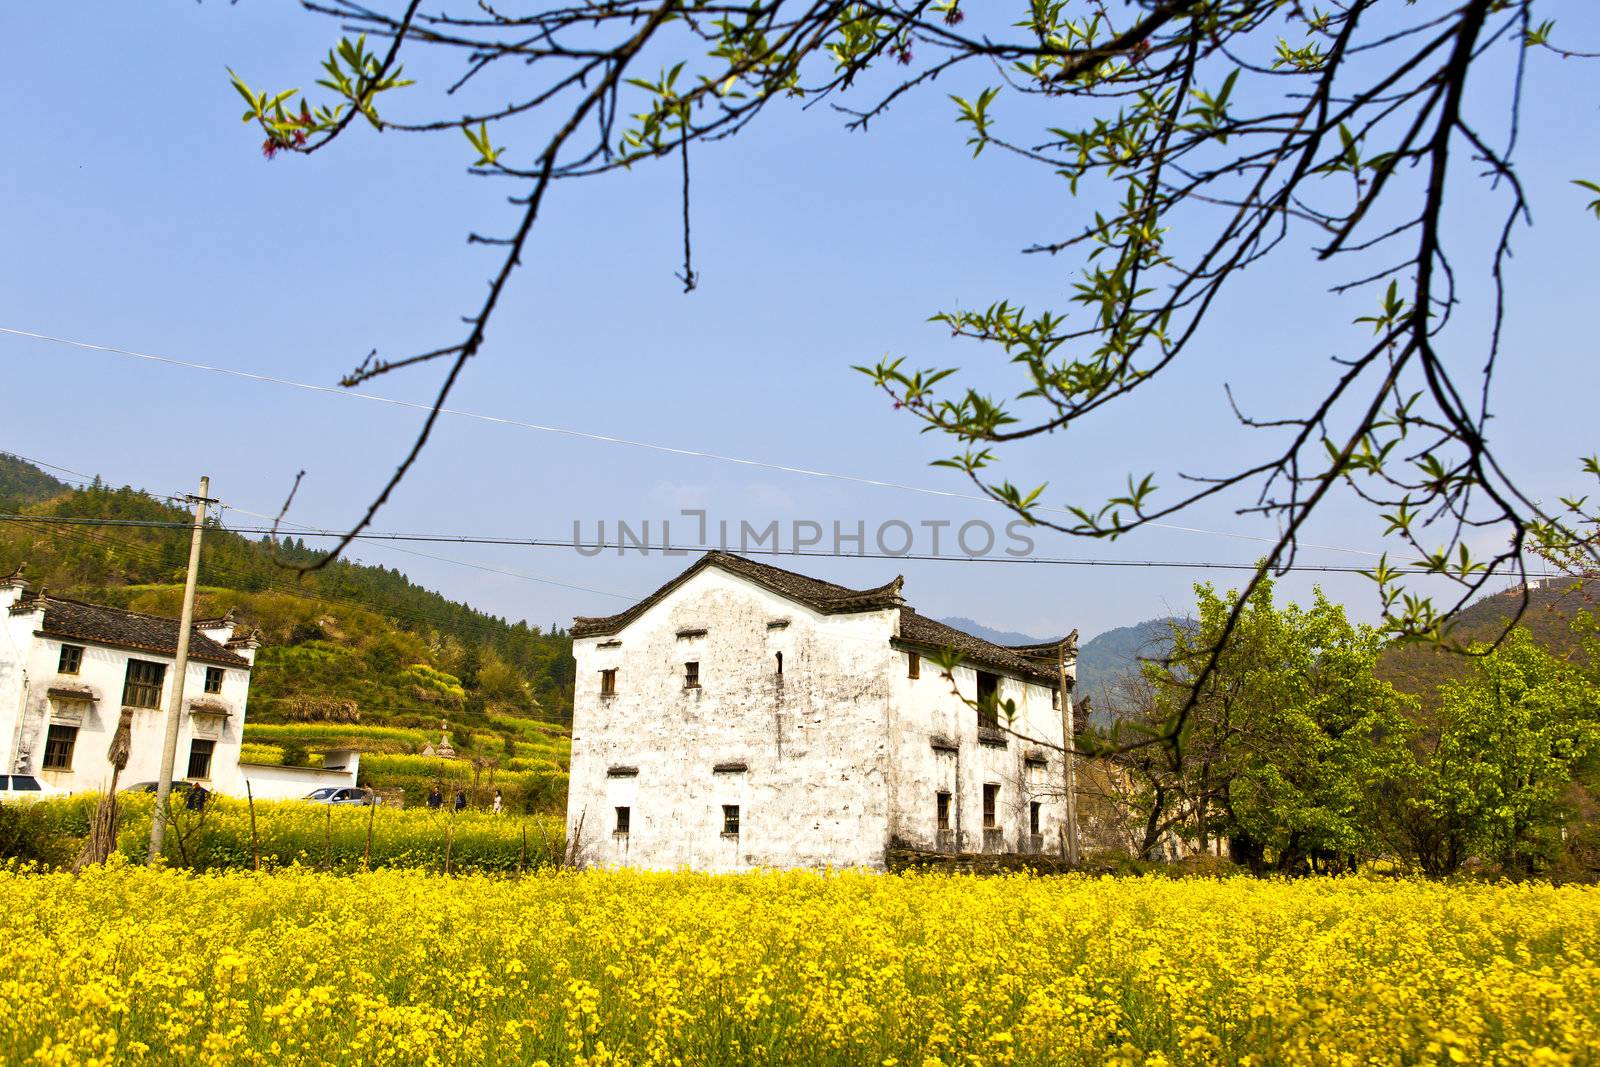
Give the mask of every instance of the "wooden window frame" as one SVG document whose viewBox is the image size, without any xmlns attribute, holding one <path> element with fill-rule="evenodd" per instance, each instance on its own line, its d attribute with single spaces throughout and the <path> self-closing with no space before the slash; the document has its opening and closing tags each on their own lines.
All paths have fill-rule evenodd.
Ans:
<svg viewBox="0 0 1600 1067">
<path fill-rule="evenodd" d="M 723 826 L 722 835 L 727 836 L 738 836 L 741 832 L 741 809 L 739 804 L 722 804 Z"/>
<path fill-rule="evenodd" d="M 222 667 L 206 666 L 203 687 L 205 693 L 209 694 L 218 695 L 222 693 L 225 676 L 225 671 Z"/>
<path fill-rule="evenodd" d="M 911 680 L 916 680 L 920 678 L 920 653 L 912 651 L 908 653 L 908 669 L 907 678 Z"/>
<path fill-rule="evenodd" d="M 600 669 L 600 695 L 604 697 L 609 696 L 615 696 L 617 692 L 616 686 L 617 668 Z"/>
<path fill-rule="evenodd" d="M 952 794 L 945 790 L 936 791 L 936 828 L 940 831 L 947 831 L 952 828 L 950 819 Z"/>
<path fill-rule="evenodd" d="M 167 664 L 130 658 L 127 662 L 122 702 L 125 707 L 146 708 L 159 710 L 167 672 Z M 135 678 L 136 667 L 143 674 L 154 674 L 153 680 L 149 677 Z M 148 697 L 149 702 L 143 702 L 142 697 Z"/>
<path fill-rule="evenodd" d="M 79 727 L 71 724 L 51 723 L 47 727 L 44 751 L 41 760 L 41 770 L 54 771 L 71 771 Z"/>
<path fill-rule="evenodd" d="M 625 805 L 620 805 L 614 807 L 615 821 L 614 834 L 618 836 L 629 836 L 631 829 L 631 806 Z"/>
<path fill-rule="evenodd" d="M 684 665 L 685 671 L 684 689 L 697 689 L 701 688 L 699 669 L 699 661 L 686 661 Z"/>
<path fill-rule="evenodd" d="M 64 675 L 76 675 L 80 674 L 85 647 L 80 645 L 61 644 L 58 662 L 58 673 Z"/>
<path fill-rule="evenodd" d="M 983 788 L 983 828 L 987 830 L 999 828 L 998 813 L 1000 785 L 996 783 L 984 783 Z"/>
<path fill-rule="evenodd" d="M 976 700 L 979 726 L 998 729 L 999 724 L 998 712 L 1001 688 L 1001 676 L 995 673 L 979 669 L 974 671 L 976 676 Z"/>
<path fill-rule="evenodd" d="M 215 755 L 216 743 L 214 739 L 202 738 L 192 738 L 187 761 L 185 779 L 211 780 L 211 770 Z M 202 773 L 196 773 L 196 756 L 203 756 L 205 762 L 201 768 Z M 197 746 L 206 746 L 198 752 Z"/>
</svg>

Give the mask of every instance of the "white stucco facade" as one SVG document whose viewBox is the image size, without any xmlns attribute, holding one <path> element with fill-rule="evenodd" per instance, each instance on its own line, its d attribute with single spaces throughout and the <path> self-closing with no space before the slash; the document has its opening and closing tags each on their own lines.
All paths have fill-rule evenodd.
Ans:
<svg viewBox="0 0 1600 1067">
<path fill-rule="evenodd" d="M 174 682 L 174 654 L 76 634 L 64 636 L 47 629 L 46 612 L 65 608 L 86 619 L 125 618 L 131 629 L 142 626 L 153 632 L 160 619 L 49 598 L 26 597 L 27 585 L 14 576 L 0 581 L 0 773 L 30 773 L 66 792 L 104 791 L 113 779 L 108 750 L 125 710 L 130 717 L 131 745 L 128 764 L 119 777 L 119 787 L 158 780 L 168 702 Z M 196 633 L 209 639 L 201 656 L 191 655 L 183 683 L 183 707 L 173 778 L 197 781 L 218 792 L 243 794 L 239 754 L 256 642 L 234 639 L 231 620 L 211 620 L 196 624 Z M 159 694 L 127 702 L 130 660 L 159 668 Z M 175 635 L 176 622 L 165 620 Z"/>
<path fill-rule="evenodd" d="M 1063 816 L 1063 718 L 1055 699 L 1056 670 L 969 637 L 952 684 L 929 660 L 946 629 L 903 606 L 898 581 L 874 591 L 847 590 L 715 552 L 635 609 L 611 620 L 578 620 L 573 627 L 576 671 L 568 828 L 590 864 L 725 871 L 767 867 L 880 867 L 891 842 L 929 851 L 1055 852 Z M 980 671 L 998 687 L 998 702 L 1014 701 L 1015 716 L 981 728 L 976 701 Z"/>
</svg>

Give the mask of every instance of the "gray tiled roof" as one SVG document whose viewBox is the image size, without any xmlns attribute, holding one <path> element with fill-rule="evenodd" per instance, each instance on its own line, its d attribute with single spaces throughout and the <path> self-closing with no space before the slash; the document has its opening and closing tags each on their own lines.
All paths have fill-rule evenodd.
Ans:
<svg viewBox="0 0 1600 1067">
<path fill-rule="evenodd" d="M 865 590 L 852 589 L 722 551 L 711 551 L 676 577 L 622 613 L 603 617 L 575 617 L 570 635 L 578 638 L 614 635 L 664 597 L 709 565 L 718 567 L 827 615 L 899 608 L 900 613 L 899 642 L 933 650 L 954 649 L 966 661 L 1054 686 L 1057 680 L 1053 644 L 1047 661 L 1030 647 L 1026 652 L 998 645 L 926 617 L 905 605 L 901 595 L 903 580 L 900 576 L 885 585 Z"/>
<path fill-rule="evenodd" d="M 25 598 L 12 606 L 11 612 L 20 614 L 37 611 L 42 601 L 45 616 L 39 631 L 48 636 L 69 640 L 78 640 L 175 657 L 179 620 L 49 596 Z M 191 659 L 208 663 L 249 669 L 250 661 L 195 629 L 191 635 L 189 653 Z"/>
</svg>

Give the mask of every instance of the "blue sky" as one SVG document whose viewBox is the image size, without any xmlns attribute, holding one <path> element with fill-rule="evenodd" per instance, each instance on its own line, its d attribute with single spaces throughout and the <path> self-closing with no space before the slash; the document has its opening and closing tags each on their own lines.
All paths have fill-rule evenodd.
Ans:
<svg viewBox="0 0 1600 1067">
<path fill-rule="evenodd" d="M 451 401 L 460 409 L 691 449 L 964 493 L 956 476 L 927 465 L 945 453 L 849 368 L 889 354 L 978 365 L 995 357 L 954 343 L 926 316 L 953 303 L 1064 302 L 1072 263 L 1018 255 L 1021 246 L 1066 232 L 1090 207 L 1066 198 L 1049 175 L 990 154 L 973 161 L 944 94 L 978 87 L 959 78 L 909 100 L 862 136 L 826 109 L 779 108 L 736 142 L 699 150 L 694 161 L 697 292 L 681 293 L 676 172 L 663 166 L 557 188 L 480 357 Z M 0 15 L 0 118 L 9 141 L 0 157 L 0 325 L 328 385 L 373 349 L 399 354 L 453 341 L 494 265 L 493 253 L 465 245 L 465 233 L 505 227 L 510 186 L 468 177 L 466 143 L 360 131 L 313 158 L 263 159 L 223 70 L 229 64 L 259 85 L 308 85 L 337 28 L 288 4 L 8 4 Z M 0 449 L 161 492 L 187 491 L 203 472 L 241 525 L 276 509 L 298 470 L 308 471 L 291 518 L 333 527 L 356 517 L 416 431 L 420 413 L 0 335 L 6 395 Z M 992 506 L 446 418 L 418 467 L 377 521 L 377 529 L 559 538 L 604 521 L 674 518 L 683 507 L 750 523 L 1003 520 Z M 1575 457 L 1595 451 L 1593 302 L 1599 229 L 1571 178 L 1600 178 L 1600 70 L 1543 58 L 1530 64 L 1519 160 L 1533 200 L 1535 226 L 1519 235 L 1495 439 L 1511 466 L 1545 499 L 1578 487 Z M 1051 481 L 1053 502 L 1087 500 L 1118 487 L 1126 471 L 1222 471 L 1262 441 L 1230 423 L 1222 377 L 1262 411 L 1280 411 L 1323 381 L 1369 297 L 1328 297 L 1329 276 L 1290 256 L 1239 280 L 1188 360 L 1146 395 L 1067 435 L 1016 448 L 1007 465 L 1019 482 Z M 1086 635 L 1188 606 L 1195 573 L 886 560 L 800 560 L 794 567 L 848 584 L 875 585 L 903 571 L 909 597 L 921 610 L 1049 636 L 1076 627 Z M 541 623 L 610 612 L 669 577 L 685 561 L 550 549 L 423 546 L 423 552 L 495 568 L 487 571 L 364 545 L 357 553 L 494 613 Z M 1110 546 L 1039 534 L 1039 555 L 1249 562 L 1260 543 L 1216 534 L 1151 529 Z M 1377 546 L 1374 517 L 1338 500 L 1306 540 L 1353 550 Z M 1465 260 L 1460 366 L 1480 361 L 1486 271 Z M 1251 537 L 1273 534 L 1269 523 L 1232 514 L 1238 500 L 1198 510 L 1179 524 Z M 1304 597 L 1314 579 L 1366 619 L 1376 607 L 1364 579 L 1292 577 L 1284 592 Z M 1452 217 L 1467 239 L 1480 238 L 1499 201 L 1467 185 Z M 1575 2 L 1548 6 L 1575 45 L 1600 43 L 1600 17 Z M 372 382 L 371 392 L 420 401 L 437 380 L 426 371 Z M 1307 562 L 1365 562 L 1351 553 L 1309 551 Z M 544 576 L 594 593 L 504 575 L 501 570 Z M 420 63 L 424 82 L 446 72 Z"/>
</svg>

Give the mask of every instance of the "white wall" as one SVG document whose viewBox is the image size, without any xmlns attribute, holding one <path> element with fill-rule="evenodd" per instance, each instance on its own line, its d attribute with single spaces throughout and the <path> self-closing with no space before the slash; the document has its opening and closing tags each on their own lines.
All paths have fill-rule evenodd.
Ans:
<svg viewBox="0 0 1600 1067">
<path fill-rule="evenodd" d="M 1065 815 L 1064 790 L 1063 719 L 1053 702 L 1053 688 L 1038 681 L 1000 674 L 999 701 L 1014 700 L 1016 717 L 1008 723 L 1002 710 L 998 721 L 1010 731 L 980 741 L 977 711 L 965 702 L 977 698 L 977 667 L 958 666 L 953 673 L 954 684 L 921 652 L 920 679 L 909 679 L 908 650 L 898 649 L 894 668 L 892 718 L 896 740 L 893 837 L 915 848 L 975 852 L 987 850 L 983 830 L 983 787 L 986 783 L 1000 786 L 996 811 L 1000 840 L 989 839 L 987 851 L 1029 852 L 1030 803 L 1040 802 L 1043 851 L 1058 852 Z M 950 832 L 942 841 L 937 831 L 937 791 L 951 792 Z M 1029 765 L 1029 755 L 1045 759 L 1044 765 Z"/>
<path fill-rule="evenodd" d="M 342 770 L 243 763 L 239 764 L 236 788 L 224 791 L 239 797 L 246 796 L 245 781 L 249 782 L 249 795 L 256 800 L 285 800 L 302 798 L 317 788 L 355 786 L 357 775 L 355 763 Z"/>
<path fill-rule="evenodd" d="M 764 866 L 880 866 L 891 823 L 888 714 L 895 610 L 825 616 L 712 565 L 704 569 L 614 636 L 575 639 L 576 680 L 568 818 L 570 834 L 582 823 L 582 845 L 590 863 L 664 869 L 738 870 Z M 736 838 L 722 835 L 723 804 L 739 804 L 742 825 Z M 612 833 L 618 805 L 631 809 L 631 831 L 625 837 Z M 617 669 L 617 696 L 600 696 L 601 670 Z M 683 663 L 698 661 L 701 688 L 685 690 Z M 716 764 L 739 762 L 748 767 L 741 773 L 716 773 Z M 636 777 L 609 776 L 612 767 L 637 767 Z M 679 638 L 679 630 L 706 629 L 704 637 Z M 784 674 L 778 679 L 775 654 L 784 654 Z"/>
</svg>

